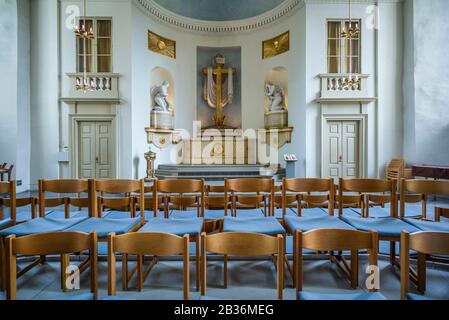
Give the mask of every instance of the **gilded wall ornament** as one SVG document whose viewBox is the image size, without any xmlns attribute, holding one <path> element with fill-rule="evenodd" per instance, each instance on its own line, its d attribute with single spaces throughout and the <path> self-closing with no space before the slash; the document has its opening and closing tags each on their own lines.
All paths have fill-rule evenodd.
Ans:
<svg viewBox="0 0 449 320">
<path fill-rule="evenodd" d="M 289 51 L 290 47 L 290 36 L 289 31 L 288 31 L 284 33 L 271 39 L 264 41 L 263 40 L 262 49 L 262 58 L 265 59 L 273 57 L 286 52 Z"/>
<path fill-rule="evenodd" d="M 165 38 L 157 34 L 150 31 L 148 32 L 149 50 L 151 51 L 160 54 L 164 55 L 171 58 L 176 59 L 176 41 Z"/>
</svg>

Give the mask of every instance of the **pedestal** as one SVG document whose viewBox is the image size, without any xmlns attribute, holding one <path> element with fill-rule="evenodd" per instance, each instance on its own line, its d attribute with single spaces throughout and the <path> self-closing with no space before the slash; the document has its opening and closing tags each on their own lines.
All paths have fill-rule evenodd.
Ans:
<svg viewBox="0 0 449 320">
<path fill-rule="evenodd" d="M 288 111 L 286 110 L 277 110 L 275 111 L 271 111 L 266 113 L 265 116 L 265 129 L 280 129 L 288 127 Z"/>
<path fill-rule="evenodd" d="M 173 113 L 164 111 L 153 111 L 155 110 L 151 111 L 151 115 L 150 124 L 151 128 L 155 129 L 172 130 L 174 127 L 174 118 Z"/>
</svg>

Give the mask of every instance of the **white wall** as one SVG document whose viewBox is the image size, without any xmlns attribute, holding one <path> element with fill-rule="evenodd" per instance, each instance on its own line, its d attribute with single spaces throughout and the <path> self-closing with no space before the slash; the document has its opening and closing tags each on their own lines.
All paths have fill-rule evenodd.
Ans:
<svg viewBox="0 0 449 320">
<path fill-rule="evenodd" d="M 407 162 L 414 164 L 433 164 L 440 165 L 449 163 L 449 115 L 448 111 L 449 91 L 449 60 L 447 56 L 449 49 L 449 42 L 447 41 L 449 12 L 449 2 L 445 0 L 416 0 L 412 2 L 406 1 L 406 25 L 414 38 L 406 37 L 406 81 L 404 87 L 404 96 L 406 100 L 406 120 L 404 130 L 407 136 L 405 151 Z"/>
</svg>

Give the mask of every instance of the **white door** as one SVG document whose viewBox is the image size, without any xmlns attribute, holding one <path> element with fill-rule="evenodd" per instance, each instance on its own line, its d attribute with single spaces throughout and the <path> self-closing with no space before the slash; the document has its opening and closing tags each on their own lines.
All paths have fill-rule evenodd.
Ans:
<svg viewBox="0 0 449 320">
<path fill-rule="evenodd" d="M 112 134 L 111 130 L 112 126 L 111 122 L 99 122 L 88 121 L 84 122 L 79 122 L 79 136 L 78 140 L 79 144 L 78 157 L 78 164 L 79 168 L 78 173 L 79 178 L 84 179 L 102 179 L 113 178 L 113 157 L 112 138 Z"/>
<path fill-rule="evenodd" d="M 337 179 L 341 177 L 346 178 L 359 178 L 359 121 L 328 121 L 326 125 L 323 150 L 323 176 L 326 178 L 332 178 Z"/>
</svg>

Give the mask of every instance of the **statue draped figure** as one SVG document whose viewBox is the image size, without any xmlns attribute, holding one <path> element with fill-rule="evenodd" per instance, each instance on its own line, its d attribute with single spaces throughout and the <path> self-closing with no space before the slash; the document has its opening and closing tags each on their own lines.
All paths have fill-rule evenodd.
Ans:
<svg viewBox="0 0 449 320">
<path fill-rule="evenodd" d="M 265 94 L 269 99 L 269 112 L 273 111 L 284 110 L 285 110 L 286 106 L 285 105 L 285 93 L 283 88 L 274 84 L 270 82 L 267 82 L 265 86 Z"/>
<path fill-rule="evenodd" d="M 170 85 L 168 81 L 164 80 L 160 86 L 155 86 L 151 89 L 152 105 L 152 111 L 156 111 L 171 112 L 172 110 L 171 105 L 169 101 L 168 89 Z"/>
</svg>

